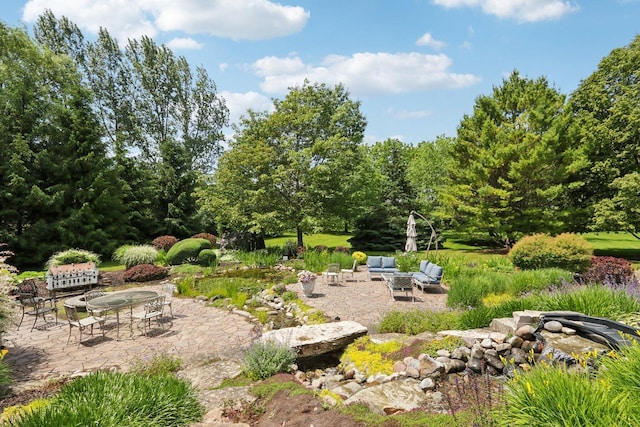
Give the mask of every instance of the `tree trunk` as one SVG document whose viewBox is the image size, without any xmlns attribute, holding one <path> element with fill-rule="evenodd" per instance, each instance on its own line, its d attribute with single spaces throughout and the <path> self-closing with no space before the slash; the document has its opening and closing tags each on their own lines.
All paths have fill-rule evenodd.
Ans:
<svg viewBox="0 0 640 427">
<path fill-rule="evenodd" d="M 304 246 L 303 239 L 303 234 L 302 230 L 300 226 L 297 226 L 296 231 L 297 229 L 297 246 L 300 247 Z"/>
<path fill-rule="evenodd" d="M 348 223 L 346 220 L 344 223 L 344 233 L 347 234 L 349 233 L 348 227 Z"/>
</svg>

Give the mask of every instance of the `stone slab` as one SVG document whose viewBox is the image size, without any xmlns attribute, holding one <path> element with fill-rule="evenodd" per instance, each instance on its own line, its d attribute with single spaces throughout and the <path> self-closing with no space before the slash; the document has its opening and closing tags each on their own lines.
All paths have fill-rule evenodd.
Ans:
<svg viewBox="0 0 640 427">
<path fill-rule="evenodd" d="M 288 346 L 294 350 L 299 357 L 310 357 L 322 355 L 343 349 L 352 342 L 359 337 L 367 334 L 368 330 L 365 326 L 353 321 L 342 321 L 338 322 L 315 325 L 307 325 L 291 328 L 284 328 L 265 332 L 260 339 L 262 341 L 274 341 Z"/>
</svg>

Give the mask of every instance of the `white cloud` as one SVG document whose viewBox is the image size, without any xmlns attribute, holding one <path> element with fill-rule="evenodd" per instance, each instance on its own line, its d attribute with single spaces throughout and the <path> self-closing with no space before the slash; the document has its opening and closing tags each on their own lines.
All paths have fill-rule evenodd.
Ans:
<svg viewBox="0 0 640 427">
<path fill-rule="evenodd" d="M 416 45 L 424 45 L 429 46 L 437 50 L 439 50 L 443 48 L 446 44 L 445 42 L 438 40 L 436 40 L 430 33 L 426 33 L 420 37 L 416 42 Z"/>
<path fill-rule="evenodd" d="M 68 18 L 82 29 L 97 35 L 100 27 L 107 28 L 110 34 L 118 40 L 121 44 L 125 44 L 128 38 L 140 38 L 143 34 L 153 38 L 158 33 L 150 18 L 140 6 L 138 1 L 116 0 L 29 0 L 25 6 L 22 19 L 27 22 L 34 22 L 46 9 L 50 9 L 59 19 L 62 15 Z"/>
<path fill-rule="evenodd" d="M 415 119 L 423 118 L 428 117 L 432 115 L 432 111 L 422 110 L 416 110 L 412 111 L 406 110 L 396 110 L 390 107 L 387 111 L 388 114 L 395 118 L 400 120 Z"/>
<path fill-rule="evenodd" d="M 355 53 L 350 57 L 334 55 L 326 57 L 324 61 L 318 66 L 306 64 L 298 57 L 279 58 L 275 57 L 264 57 L 253 64 L 254 72 L 263 78 L 261 85 L 262 90 L 268 93 L 282 94 L 287 92 L 288 88 L 301 85 L 307 79 L 312 82 L 321 82 L 329 84 L 342 83 L 349 91 L 357 96 L 380 94 L 394 94 L 433 89 L 447 89 L 467 87 L 481 81 L 478 77 L 472 74 L 459 74 L 448 71 L 452 64 L 451 58 L 443 54 L 427 55 L 413 52 L 393 54 L 387 53 L 365 53 Z"/>
<path fill-rule="evenodd" d="M 129 38 L 138 38 L 142 35 L 154 37 L 161 31 L 178 31 L 190 34 L 207 34 L 224 38 L 251 40 L 259 40 L 285 36 L 298 32 L 305 26 L 311 14 L 300 6 L 286 6 L 267 0 L 182 0 L 178 2 L 174 0 L 29 0 L 25 6 L 22 19 L 28 22 L 34 22 L 46 9 L 50 9 L 58 17 L 65 16 L 75 23 L 81 28 L 95 34 L 102 25 L 122 44 Z"/>
<path fill-rule="evenodd" d="M 167 46 L 173 50 L 197 50 L 202 48 L 203 46 L 202 44 L 191 38 L 175 38 L 168 42 Z"/>
<path fill-rule="evenodd" d="M 572 2 L 563 0 L 433 0 L 434 4 L 448 8 L 471 7 L 481 7 L 484 13 L 507 19 L 514 19 L 521 22 L 534 22 L 561 18 L 565 15 L 572 13 L 578 10 L 577 6 L 572 5 Z"/>
<path fill-rule="evenodd" d="M 243 93 L 224 91 L 218 93 L 224 98 L 230 113 L 230 123 L 238 123 L 241 116 L 246 114 L 247 110 L 250 109 L 254 111 L 273 111 L 273 103 L 271 99 L 254 91 Z"/>
</svg>

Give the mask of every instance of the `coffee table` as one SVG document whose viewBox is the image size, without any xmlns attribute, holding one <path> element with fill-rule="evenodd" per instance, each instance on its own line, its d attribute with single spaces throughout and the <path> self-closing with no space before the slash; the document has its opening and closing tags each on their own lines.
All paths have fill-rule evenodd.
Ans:
<svg viewBox="0 0 640 427">
<path fill-rule="evenodd" d="M 413 277 L 411 273 L 383 273 L 382 276 L 386 283 L 390 291 L 392 299 L 396 300 L 394 296 L 394 291 L 404 291 L 406 296 L 408 297 L 410 292 L 413 301 L 415 301 L 415 297 L 413 293 Z"/>
<path fill-rule="evenodd" d="M 124 308 L 130 307 L 130 314 L 132 314 L 133 307 L 152 300 L 158 297 L 158 293 L 153 291 L 144 291 L 139 290 L 135 291 L 121 291 L 109 293 L 103 296 L 92 299 L 87 302 L 87 308 L 91 310 L 97 310 L 106 311 L 111 310 L 115 312 L 117 325 L 117 340 L 119 340 L 119 312 Z"/>
</svg>

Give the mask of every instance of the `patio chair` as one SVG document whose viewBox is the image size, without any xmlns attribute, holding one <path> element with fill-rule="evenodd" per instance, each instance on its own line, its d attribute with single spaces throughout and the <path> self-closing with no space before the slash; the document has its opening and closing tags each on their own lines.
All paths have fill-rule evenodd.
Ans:
<svg viewBox="0 0 640 427">
<path fill-rule="evenodd" d="M 342 279 L 340 280 L 344 281 L 344 275 L 349 273 L 352 279 L 354 278 L 354 274 L 356 270 L 357 266 L 357 260 L 354 260 L 353 264 L 351 269 L 341 269 L 341 273 Z"/>
<path fill-rule="evenodd" d="M 83 296 L 86 304 L 87 302 L 87 311 L 89 311 L 88 306 L 89 301 L 102 296 L 106 295 L 106 292 L 101 290 L 91 290 L 85 292 Z M 93 315 L 102 318 L 106 319 L 108 310 L 103 310 L 93 309 L 91 311 Z"/>
<path fill-rule="evenodd" d="M 79 332 L 79 336 L 78 347 L 81 344 L 83 331 L 88 327 L 90 328 L 90 334 L 93 335 L 93 328 L 95 324 L 99 325 L 102 331 L 103 339 L 105 335 L 104 324 L 106 319 L 92 315 L 90 315 L 84 318 L 80 318 L 78 314 L 77 307 L 73 306 L 64 305 L 64 309 L 69 323 L 69 334 L 67 344 L 70 342 L 71 334 L 74 327 L 78 328 Z"/>
<path fill-rule="evenodd" d="M 21 326 L 25 314 L 34 316 L 34 322 L 32 326 L 31 331 L 35 328 L 38 318 L 42 317 L 46 326 L 46 315 L 50 313 L 54 313 L 57 324 L 57 308 L 51 305 L 47 305 L 47 300 L 41 297 L 38 297 L 30 293 L 18 294 L 18 300 L 22 310 L 22 317 L 17 329 Z"/>
<path fill-rule="evenodd" d="M 143 323 L 143 335 L 147 336 L 147 326 L 150 331 L 151 327 L 151 320 L 155 319 L 164 332 L 164 327 L 161 321 L 163 314 L 165 296 L 160 296 L 144 304 L 144 311 L 139 313 L 134 313 L 132 316 L 132 326 L 133 320 L 137 320 Z"/>
<path fill-rule="evenodd" d="M 162 286 L 160 294 L 162 296 L 164 296 L 164 306 L 169 308 L 171 317 L 173 320 L 172 305 L 173 294 L 177 292 L 177 287 L 171 283 L 167 283 Z"/>
<path fill-rule="evenodd" d="M 333 263 L 328 265 L 326 271 L 322 274 L 326 277 L 327 284 L 330 282 L 334 283 L 334 282 L 338 283 L 338 278 L 340 271 L 340 264 L 338 263 Z"/>
</svg>

